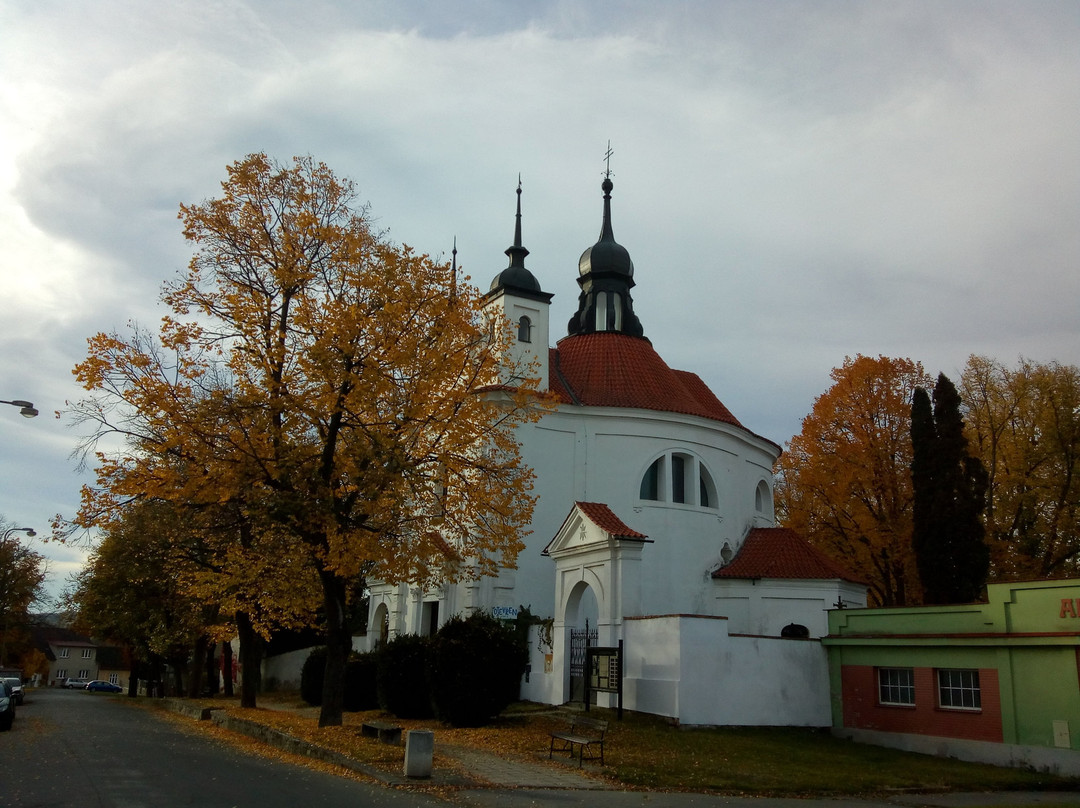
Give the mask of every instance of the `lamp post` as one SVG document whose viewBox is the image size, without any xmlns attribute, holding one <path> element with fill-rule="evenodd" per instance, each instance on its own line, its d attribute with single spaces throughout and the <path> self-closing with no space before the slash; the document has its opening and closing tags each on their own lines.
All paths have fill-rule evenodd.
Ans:
<svg viewBox="0 0 1080 808">
<path fill-rule="evenodd" d="M 0 538 L 0 540 L 7 540 L 13 533 L 22 532 L 26 533 L 27 537 L 32 538 L 36 536 L 36 532 L 33 528 L 18 527 L 5 530 Z"/>
<path fill-rule="evenodd" d="M 20 412 L 24 417 L 31 418 L 35 417 L 40 413 L 34 406 L 32 402 L 21 400 L 14 400 L 8 401 L 4 400 L 0 400 L 0 404 L 7 404 L 18 407 L 20 408 Z"/>
</svg>

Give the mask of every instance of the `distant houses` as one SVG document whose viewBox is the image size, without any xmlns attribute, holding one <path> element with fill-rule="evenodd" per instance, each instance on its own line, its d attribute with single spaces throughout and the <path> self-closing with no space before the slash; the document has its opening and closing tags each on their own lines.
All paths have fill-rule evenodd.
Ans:
<svg viewBox="0 0 1080 808">
<path fill-rule="evenodd" d="M 39 623 L 32 628 L 32 635 L 35 646 L 44 654 L 49 663 L 48 674 L 44 677 L 37 673 L 30 677 L 34 685 L 62 687 L 68 678 L 89 680 L 102 679 L 126 688 L 129 675 L 122 649 L 109 644 L 99 643 L 67 627 Z"/>
</svg>

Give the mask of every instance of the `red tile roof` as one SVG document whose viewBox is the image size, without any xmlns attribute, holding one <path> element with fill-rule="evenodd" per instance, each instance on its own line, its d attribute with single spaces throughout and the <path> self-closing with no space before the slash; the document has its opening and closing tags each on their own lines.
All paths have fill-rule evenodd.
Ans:
<svg viewBox="0 0 1080 808">
<path fill-rule="evenodd" d="M 581 510 L 583 514 L 599 527 L 616 538 L 636 539 L 647 540 L 647 535 L 634 530 L 621 521 L 605 503 L 575 502 L 575 506 Z"/>
<path fill-rule="evenodd" d="M 550 388 L 564 404 L 637 408 L 704 417 L 742 427 L 740 423 L 696 374 L 671 369 L 656 352 L 648 340 L 615 332 L 576 335 L 562 338 L 550 354 Z"/>
<path fill-rule="evenodd" d="M 795 531 L 787 528 L 756 528 L 751 530 L 735 558 L 727 565 L 712 573 L 712 578 L 755 579 L 767 578 L 816 580 L 827 579 L 839 579 L 856 583 L 865 583 L 854 574 L 813 547 Z"/>
</svg>

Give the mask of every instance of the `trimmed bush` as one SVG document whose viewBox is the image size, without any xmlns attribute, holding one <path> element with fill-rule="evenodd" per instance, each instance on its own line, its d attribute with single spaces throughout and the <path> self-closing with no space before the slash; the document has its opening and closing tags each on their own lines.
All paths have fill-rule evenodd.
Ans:
<svg viewBox="0 0 1080 808">
<path fill-rule="evenodd" d="M 377 684 L 377 655 L 373 653 L 353 654 L 346 663 L 345 674 L 345 687 L 343 709 L 352 712 L 371 710 L 378 707 Z"/>
<path fill-rule="evenodd" d="M 400 718 L 428 718 L 433 715 L 428 686 L 429 640 L 417 635 L 400 635 L 387 642 L 377 653 L 377 688 L 379 705 L 388 712 Z"/>
<path fill-rule="evenodd" d="M 323 687 L 326 663 L 326 647 L 317 647 L 312 650 L 305 661 L 301 673 L 301 697 L 308 704 L 314 706 L 322 706 Z"/>
<path fill-rule="evenodd" d="M 527 647 L 521 642 L 515 629 L 484 613 L 475 612 L 467 618 L 454 617 L 442 626 L 431 640 L 429 675 L 432 704 L 439 719 L 454 726 L 468 727 L 485 725 L 518 697 L 521 677 L 527 662 Z"/>
</svg>

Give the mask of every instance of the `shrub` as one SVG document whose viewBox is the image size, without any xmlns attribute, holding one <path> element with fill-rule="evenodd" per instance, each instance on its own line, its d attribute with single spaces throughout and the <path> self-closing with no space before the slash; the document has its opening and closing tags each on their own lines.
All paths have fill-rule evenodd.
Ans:
<svg viewBox="0 0 1080 808">
<path fill-rule="evenodd" d="M 454 726 L 480 726 L 499 714 L 506 706 L 518 698 L 520 682 L 527 660 L 527 647 L 521 642 L 515 629 L 484 613 L 475 612 L 467 618 L 454 617 L 442 626 L 432 639 L 429 675 L 432 702 L 437 718 Z"/>
<path fill-rule="evenodd" d="M 308 704 L 314 706 L 322 706 L 323 686 L 326 662 L 326 647 L 317 647 L 312 650 L 305 661 L 301 673 L 301 697 Z"/>
<path fill-rule="evenodd" d="M 400 718 L 428 718 L 433 715 L 428 686 L 427 672 L 429 657 L 429 642 L 427 638 L 416 635 L 400 635 L 387 642 L 377 653 L 377 688 L 379 705 L 385 710 Z"/>
<path fill-rule="evenodd" d="M 353 654 L 346 663 L 344 679 L 345 687 L 343 709 L 354 712 L 374 709 L 378 707 L 377 686 L 377 655 L 373 653 Z"/>
</svg>

